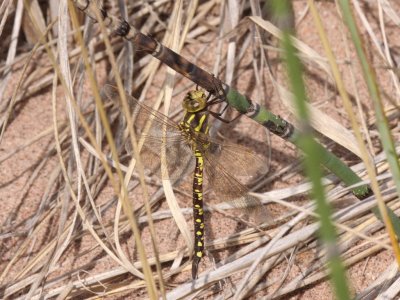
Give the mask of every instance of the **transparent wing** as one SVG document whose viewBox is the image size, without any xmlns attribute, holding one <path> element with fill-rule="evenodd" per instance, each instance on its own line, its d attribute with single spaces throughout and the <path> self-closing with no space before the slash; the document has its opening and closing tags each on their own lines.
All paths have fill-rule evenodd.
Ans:
<svg viewBox="0 0 400 300">
<path fill-rule="evenodd" d="M 126 95 L 129 104 L 132 111 L 133 117 L 134 129 L 136 133 L 139 144 L 144 143 L 140 153 L 143 165 L 148 169 L 156 173 L 160 168 L 160 157 L 163 150 L 165 150 L 166 156 L 166 166 L 168 170 L 168 178 L 173 180 L 181 177 L 189 171 L 194 170 L 194 160 L 192 151 L 184 136 L 182 134 L 177 124 L 161 113 L 139 102 L 133 97 Z M 120 96 L 117 89 L 110 85 L 106 85 L 103 89 L 106 96 L 113 101 L 119 101 Z"/>
<path fill-rule="evenodd" d="M 268 214 L 266 210 L 262 205 L 262 202 L 257 198 L 248 194 L 248 188 L 241 183 L 224 169 L 219 163 L 212 162 L 205 158 L 205 172 L 209 183 L 218 198 L 218 202 L 222 201 L 230 204 L 234 208 L 243 209 L 246 214 L 254 216 L 257 223 L 264 221 L 263 218 L 268 218 Z"/>
<path fill-rule="evenodd" d="M 256 152 L 255 150 L 242 146 L 224 141 L 220 142 L 210 138 L 209 141 L 209 147 L 206 149 L 205 154 L 210 160 L 215 161 L 222 165 L 227 173 L 232 174 L 237 178 L 244 180 L 258 177 L 262 174 L 268 172 L 268 162 L 265 156 Z"/>
<path fill-rule="evenodd" d="M 262 206 L 261 201 L 257 198 L 248 194 L 249 190 L 239 179 L 247 179 L 259 176 L 267 169 L 267 160 L 248 148 L 225 142 L 219 143 L 210 138 L 208 147 L 203 150 L 205 161 L 205 171 L 209 183 L 216 194 L 219 201 L 224 201 L 229 203 L 235 207 L 241 209 L 245 209 L 259 220 L 261 216 L 267 216 L 266 210 Z"/>
</svg>

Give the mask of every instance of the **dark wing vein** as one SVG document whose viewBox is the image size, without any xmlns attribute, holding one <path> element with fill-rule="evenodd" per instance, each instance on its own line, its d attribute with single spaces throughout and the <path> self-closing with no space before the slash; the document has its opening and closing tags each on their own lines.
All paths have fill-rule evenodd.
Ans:
<svg viewBox="0 0 400 300">
<path fill-rule="evenodd" d="M 161 113 L 141 103 L 133 97 L 126 95 L 129 104 L 133 114 L 134 129 L 137 134 L 137 139 L 139 143 L 141 139 L 144 139 L 143 147 L 140 153 L 142 162 L 146 168 L 154 172 L 158 172 L 160 168 L 160 156 L 162 151 L 165 147 L 168 173 L 168 178 L 173 180 L 182 177 L 190 170 L 194 170 L 194 160 L 192 152 L 185 138 L 182 134 L 177 124 Z M 119 101 L 119 94 L 117 89 L 110 85 L 106 85 L 103 89 L 107 97 L 115 101 Z"/>
</svg>

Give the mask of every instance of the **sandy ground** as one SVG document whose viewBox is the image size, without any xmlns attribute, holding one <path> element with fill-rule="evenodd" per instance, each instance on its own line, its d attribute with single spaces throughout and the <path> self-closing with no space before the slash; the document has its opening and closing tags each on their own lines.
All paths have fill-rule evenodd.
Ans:
<svg viewBox="0 0 400 300">
<path fill-rule="evenodd" d="M 47 184 L 58 164 L 58 158 L 52 155 L 37 172 L 39 158 L 46 156 L 45 148 L 55 140 L 51 131 L 46 136 L 8 159 L 1 162 L 0 173 L 0 217 L 1 231 L 0 254 L 0 270 L 4 269 L 18 250 L 24 237 L 33 233 L 27 230 L 30 226 L 34 212 L 40 209 L 41 198 L 48 192 Z M 53 126 L 51 95 L 50 88 L 46 88 L 15 107 L 0 146 L 0 158 L 12 153 L 28 141 Z M 104 254 L 99 247 L 93 248 L 96 244 L 92 237 L 87 235 L 75 239 L 65 252 L 51 275 L 51 279 L 55 279 L 59 275 L 71 271 L 71 281 L 115 268 L 115 262 Z M 326 82 L 326 75 L 312 66 L 307 68 L 308 72 L 306 79 L 310 101 L 328 115 L 346 126 L 350 125 L 334 86 L 329 86 Z M 353 291 L 359 292 L 371 284 L 393 261 L 393 254 L 389 251 L 380 251 L 367 259 L 350 267 L 348 277 Z M 334 3 L 327 1 L 320 1 L 317 5 L 320 10 L 329 38 L 338 61 L 355 61 L 354 52 L 350 50 L 350 58 L 346 51 L 343 41 L 343 27 Z M 258 90 L 251 87 L 254 83 L 250 69 L 243 63 L 234 84 L 239 91 L 246 91 L 252 98 L 264 103 L 267 108 L 284 118 L 294 120 L 275 93 L 267 91 L 267 99 L 259 99 Z M 55 213 L 37 227 L 37 238 L 27 246 L 27 254 L 10 269 L 8 277 L 16 276 L 33 255 L 57 233 L 59 213 Z M 294 1 L 297 34 L 300 39 L 320 54 L 325 55 L 311 16 L 306 9 L 306 1 Z M 278 171 L 297 160 L 299 156 L 294 146 L 274 136 L 270 136 L 271 161 L 270 174 Z M 174 222 L 168 219 L 156 223 L 159 253 L 167 253 L 185 245 Z M 332 295 L 329 283 L 324 280 L 284 299 L 331 299 Z M 372 46 L 368 50 L 378 74 L 378 81 L 385 92 L 392 96 L 394 89 L 381 60 Z M 216 213 L 210 221 L 214 238 L 222 237 L 235 231 L 235 222 Z M 376 6 L 368 1 L 363 1 L 363 10 L 368 12 L 368 20 L 374 32 L 379 32 L 378 13 Z M 400 42 L 398 27 L 386 19 L 386 32 L 394 52 L 399 50 Z M 360 74 L 356 74 L 358 91 L 363 103 L 367 119 L 372 116 L 371 103 L 368 97 Z M 300 172 L 297 176 L 278 178 L 264 187 L 263 191 L 285 187 L 302 179 Z M 293 274 L 304 271 L 302 268 L 313 259 L 313 253 L 304 253 L 297 256 L 293 268 Z M 190 207 L 190 186 L 189 182 L 183 184 L 181 188 L 189 194 L 184 195 L 179 193 L 179 203 L 184 207 Z M 58 118 L 62 120 L 66 117 L 65 103 L 62 96 L 62 90 L 58 89 L 57 110 Z M 250 143 L 243 132 L 251 132 L 258 127 L 244 121 L 235 129 L 242 132 L 243 144 Z M 97 206 L 108 201 L 114 196 L 111 187 L 105 187 L 96 201 Z M 213 58 L 213 51 L 208 51 L 195 62 L 207 69 L 213 68 L 209 63 Z M 137 253 L 131 253 L 132 238 L 124 237 L 124 247 L 129 259 L 137 259 Z M 10 97 L 21 71 L 18 67 L 5 94 Z M 112 206 L 102 214 L 105 224 L 114 217 L 116 201 Z M 182 53 L 185 57 L 191 57 L 200 47 L 195 44 L 185 47 Z M 145 293 L 138 292 L 135 297 L 129 293 L 116 297 L 120 299 L 146 298 Z M 350 91 L 352 91 L 346 65 L 342 63 L 340 66 Z M 175 283 L 183 282 L 191 275 L 189 270 L 174 278 Z M 146 96 L 150 99 L 159 93 L 161 86 L 154 85 Z M 287 270 L 278 268 L 268 278 L 277 278 Z M 143 231 L 142 238 L 149 249 L 148 230 L 147 226 Z M 284 77 L 281 65 L 275 64 L 275 68 L 282 81 Z M 59 199 L 45 205 L 71 205 Z M 164 68 L 157 76 L 154 82 L 162 82 L 164 75 Z M 275 216 L 280 213 L 279 208 L 271 207 L 271 214 Z M 346 157 L 349 163 L 358 162 L 357 157 Z M 346 151 L 340 147 L 334 147 L 338 155 Z M 45 58 L 39 56 L 36 60 L 38 67 Z M 396 1 L 390 1 L 399 12 L 400 6 Z M 371 43 L 363 26 L 362 35 Z M 179 105 L 179 100 L 173 100 L 173 107 Z M 167 205 L 163 201 L 160 209 L 167 209 Z M 256 136 L 263 137 L 262 129 Z M 66 219 L 71 219 L 73 215 L 68 215 Z M 175 98 L 182 98 L 182 93 Z M 187 216 L 190 225 L 192 220 Z M 135 201 L 134 206 L 140 205 Z M 6 231 L 15 228 L 12 232 Z"/>
</svg>

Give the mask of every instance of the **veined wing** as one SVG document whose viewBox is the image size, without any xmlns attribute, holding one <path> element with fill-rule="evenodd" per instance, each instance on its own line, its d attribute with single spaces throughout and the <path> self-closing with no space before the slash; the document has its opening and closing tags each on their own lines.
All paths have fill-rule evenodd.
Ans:
<svg viewBox="0 0 400 300">
<path fill-rule="evenodd" d="M 209 183 L 219 199 L 219 201 L 225 201 L 237 208 L 244 208 L 258 218 L 263 215 L 268 215 L 262 206 L 261 201 L 257 198 L 248 194 L 249 190 L 239 179 L 249 178 L 259 176 L 267 169 L 267 160 L 248 148 L 226 142 L 219 143 L 210 138 L 208 148 L 202 150 L 205 162 L 205 171 Z"/>
<path fill-rule="evenodd" d="M 257 222 L 262 221 L 268 214 L 266 210 L 262 205 L 261 201 L 257 198 L 248 194 L 249 193 L 249 189 L 236 179 L 233 175 L 228 173 L 222 165 L 205 157 L 205 172 L 209 183 L 218 198 L 218 202 L 225 202 L 231 205 L 235 208 L 244 209 L 249 214 L 254 216 Z"/>
<path fill-rule="evenodd" d="M 126 95 L 129 104 L 132 111 L 134 127 L 139 144 L 143 141 L 143 146 L 140 153 L 142 162 L 144 166 L 154 172 L 160 169 L 160 158 L 161 154 L 165 149 L 166 157 L 166 164 L 168 171 L 168 178 L 173 180 L 181 177 L 189 171 L 194 170 L 194 160 L 193 153 L 186 139 L 179 128 L 179 126 L 165 115 L 141 103 L 136 99 L 128 95 Z M 107 97 L 114 101 L 119 101 L 120 96 L 118 90 L 114 87 L 110 85 L 106 85 L 103 90 Z"/>
<path fill-rule="evenodd" d="M 213 163 L 222 165 L 225 172 L 236 177 L 236 179 L 244 180 L 258 177 L 268 171 L 268 162 L 266 157 L 252 149 L 225 141 L 220 141 L 212 138 L 200 132 L 195 132 L 196 140 L 208 145 L 205 147 L 199 147 L 204 156 Z"/>
</svg>

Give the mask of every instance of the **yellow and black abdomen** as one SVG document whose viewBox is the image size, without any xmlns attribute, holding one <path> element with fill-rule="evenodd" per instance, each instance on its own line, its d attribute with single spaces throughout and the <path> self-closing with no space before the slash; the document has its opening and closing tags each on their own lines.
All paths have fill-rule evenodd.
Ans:
<svg viewBox="0 0 400 300">
<path fill-rule="evenodd" d="M 180 124 L 181 128 L 188 140 L 188 144 L 190 144 L 194 153 L 195 159 L 195 166 L 193 182 L 193 206 L 194 228 L 194 257 L 192 265 L 192 277 L 194 280 L 197 276 L 199 263 L 204 254 L 204 242 L 205 228 L 203 203 L 204 161 L 203 151 L 208 147 L 208 142 L 205 138 L 207 135 L 209 130 L 208 123 L 208 113 L 205 109 L 201 111 L 193 112 L 186 112 L 184 119 Z M 194 138 L 198 133 L 204 134 L 202 139 Z"/>
<path fill-rule="evenodd" d="M 192 277 L 194 280 L 197 276 L 198 269 L 198 265 L 200 261 L 203 256 L 204 250 L 204 231 L 205 225 L 204 221 L 203 198 L 203 175 L 204 159 L 201 152 L 196 149 L 194 154 L 196 161 L 194 174 L 193 185 L 193 207 L 194 227 L 194 231 L 195 235 L 194 238 L 195 242 L 194 247 L 194 257 L 192 265 Z"/>
</svg>

